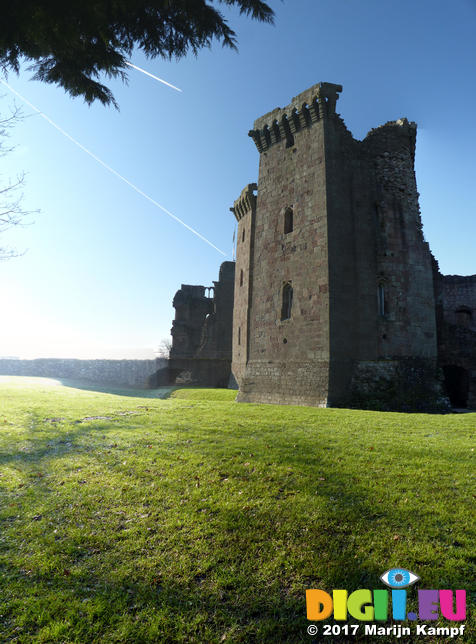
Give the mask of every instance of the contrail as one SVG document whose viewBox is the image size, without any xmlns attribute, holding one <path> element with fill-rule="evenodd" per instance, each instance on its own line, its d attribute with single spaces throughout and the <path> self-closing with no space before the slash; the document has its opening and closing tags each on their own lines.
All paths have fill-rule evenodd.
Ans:
<svg viewBox="0 0 476 644">
<path fill-rule="evenodd" d="M 158 81 L 179 92 L 183 91 L 179 88 L 156 76 L 137 66 L 127 61 L 126 60 L 126 64 L 132 68 L 143 73 L 148 76 Z"/>
<path fill-rule="evenodd" d="M 10 91 L 24 102 L 64 136 L 86 153 L 102 166 L 121 180 L 146 199 L 173 219 L 209 245 L 221 254 L 226 257 L 226 253 L 217 247 L 205 237 L 152 198 L 134 184 L 103 161 L 88 149 L 70 135 L 18 92 L 10 86 L 7 82 L 0 78 L 0 82 Z"/>
</svg>

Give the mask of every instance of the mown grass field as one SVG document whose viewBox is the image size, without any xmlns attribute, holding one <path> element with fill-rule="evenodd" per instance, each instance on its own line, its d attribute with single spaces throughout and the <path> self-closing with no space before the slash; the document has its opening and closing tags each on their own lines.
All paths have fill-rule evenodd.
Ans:
<svg viewBox="0 0 476 644">
<path fill-rule="evenodd" d="M 475 593 L 475 528 L 474 439 L 476 414 L 441 415 L 405 414 L 240 404 L 234 402 L 235 391 L 180 389 L 164 400 L 129 392 L 119 395 L 55 386 L 41 379 L 3 378 L 0 383 L 0 567 L 0 642 L 110 643 L 114 642 L 263 643 L 363 641 L 362 635 L 354 638 L 311 637 L 306 633 L 305 592 L 307 588 L 337 589 L 384 588 L 378 577 L 391 567 L 402 566 L 421 576 L 420 588 L 464 588 Z M 470 604 L 465 636 L 452 641 L 475 641 L 474 605 Z M 379 637 L 374 642 L 445 642 L 445 637 L 410 639 Z"/>
</svg>

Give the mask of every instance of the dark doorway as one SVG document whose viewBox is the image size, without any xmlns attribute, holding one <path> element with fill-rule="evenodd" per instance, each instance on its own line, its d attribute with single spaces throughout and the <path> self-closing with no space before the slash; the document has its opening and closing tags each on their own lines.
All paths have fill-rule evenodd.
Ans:
<svg viewBox="0 0 476 644">
<path fill-rule="evenodd" d="M 467 370 L 462 367 L 454 365 L 443 366 L 446 390 L 452 406 L 458 408 L 466 408 L 468 403 L 469 383 L 469 375 Z"/>
</svg>

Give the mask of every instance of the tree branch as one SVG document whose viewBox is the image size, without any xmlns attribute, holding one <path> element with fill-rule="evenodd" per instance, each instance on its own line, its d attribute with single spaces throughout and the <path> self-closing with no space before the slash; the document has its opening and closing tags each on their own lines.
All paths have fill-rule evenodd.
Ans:
<svg viewBox="0 0 476 644">
<path fill-rule="evenodd" d="M 18 175 L 13 181 L 10 177 L 0 189 L 0 233 L 3 233 L 15 226 L 23 226 L 32 223 L 26 219 L 37 211 L 30 211 L 22 208 L 23 193 L 22 189 L 24 185 L 25 173 Z M 16 125 L 24 118 L 20 109 L 15 104 L 10 110 L 10 115 L 0 115 L 0 157 L 4 157 L 16 147 L 5 145 L 5 139 L 9 137 L 11 129 Z M 1 246 L 0 249 L 0 261 L 20 256 L 24 254 L 13 249 Z"/>
</svg>

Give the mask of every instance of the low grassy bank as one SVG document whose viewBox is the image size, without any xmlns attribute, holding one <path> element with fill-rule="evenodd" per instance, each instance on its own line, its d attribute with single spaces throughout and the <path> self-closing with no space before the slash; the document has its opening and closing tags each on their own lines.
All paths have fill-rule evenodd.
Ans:
<svg viewBox="0 0 476 644">
<path fill-rule="evenodd" d="M 314 639 L 306 633 L 305 588 L 339 589 L 382 588 L 379 576 L 391 567 L 402 566 L 421 576 L 424 588 L 465 588 L 474 591 L 474 433 L 476 414 L 448 415 L 404 414 L 237 404 L 232 391 L 179 389 L 165 399 L 122 396 L 49 385 L 41 380 L 10 379 L 0 383 L 0 488 L 1 642 L 268 642 L 272 643 L 333 641 L 332 637 Z M 444 642 L 445 637 L 424 637 L 424 642 Z M 470 616 L 466 629 L 474 634 L 474 622 Z M 378 642 L 406 641 L 379 637 Z"/>
</svg>

